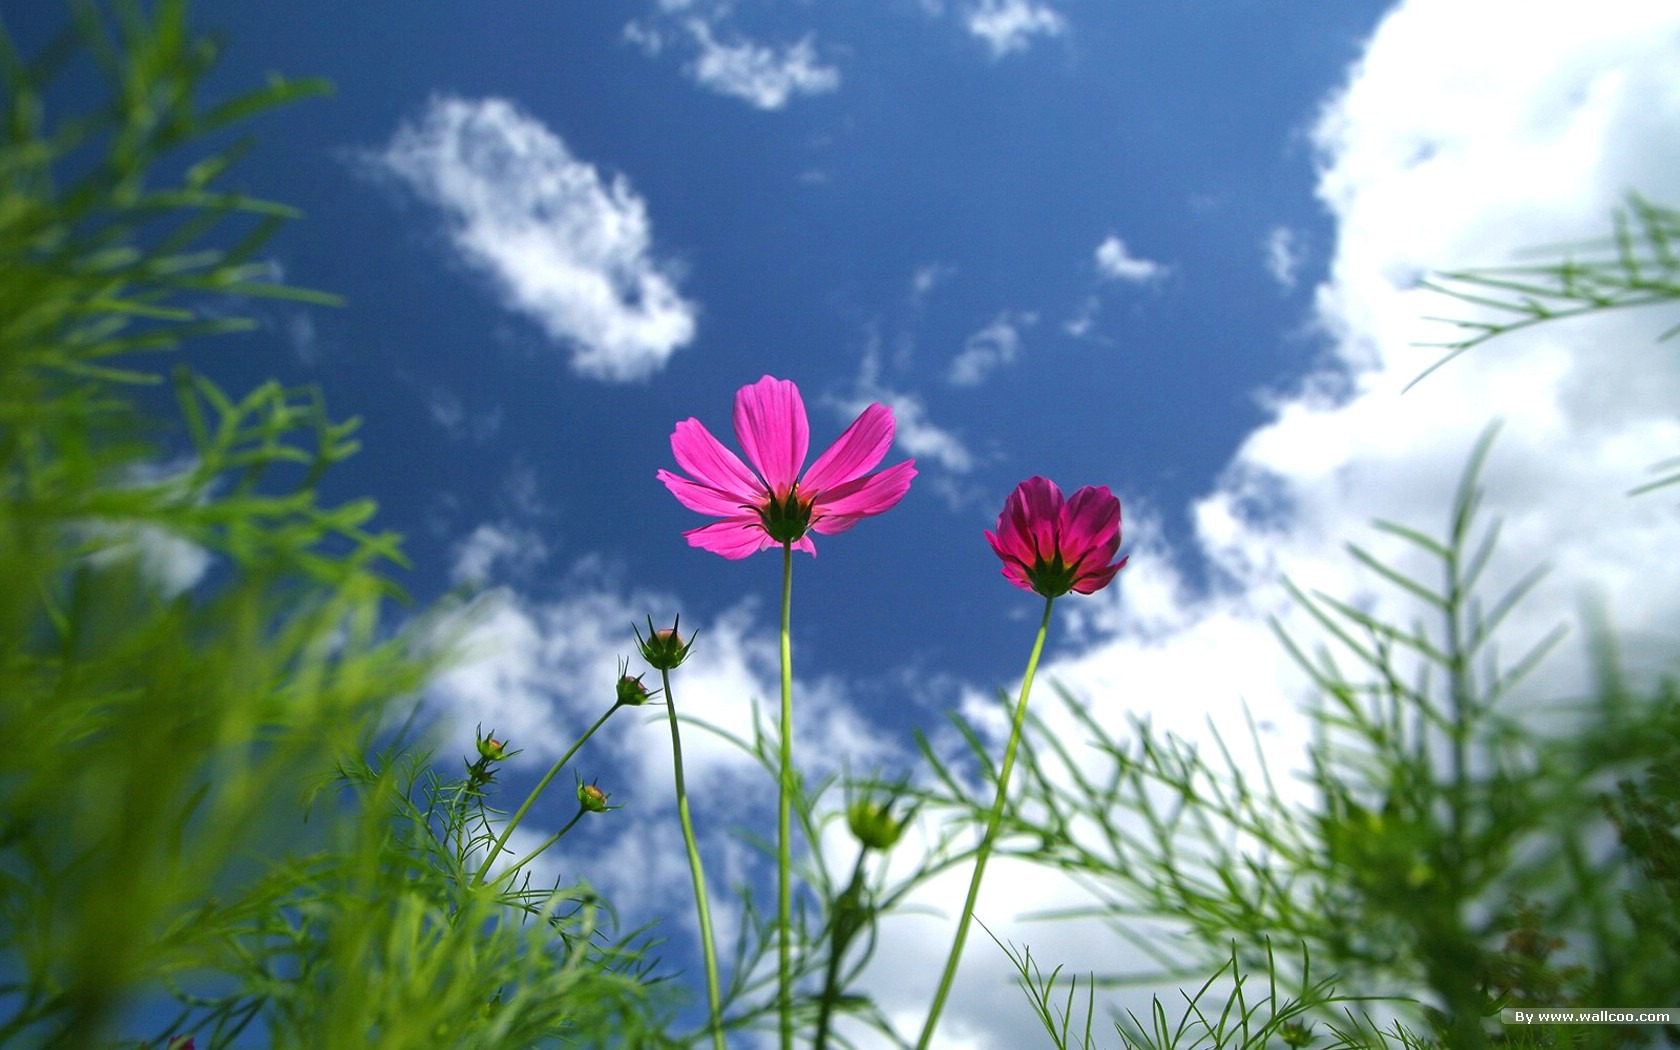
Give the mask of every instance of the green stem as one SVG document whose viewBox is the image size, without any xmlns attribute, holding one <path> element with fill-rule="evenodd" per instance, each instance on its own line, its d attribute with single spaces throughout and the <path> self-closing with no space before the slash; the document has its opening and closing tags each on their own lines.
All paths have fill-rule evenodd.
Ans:
<svg viewBox="0 0 1680 1050">
<path fill-rule="evenodd" d="M 1006 799 L 1007 788 L 1023 729 L 1028 700 L 1050 621 L 1054 598 L 1047 598 L 1043 616 L 1029 660 L 1016 707 L 994 798 L 983 837 L 977 851 L 975 865 L 962 914 L 951 950 L 926 1022 L 916 1045 L 917 1050 L 927 1050 L 946 1001 L 958 967 L 987 863 L 995 842 Z"/>
<path fill-rule="evenodd" d="M 482 866 L 473 880 L 474 885 L 483 884 L 495 860 L 501 853 L 512 832 L 521 822 L 531 807 L 550 782 L 581 747 L 622 704 L 615 702 L 568 750 L 550 769 L 531 792 L 506 826 L 489 851 Z"/>
<path fill-rule="evenodd" d="M 668 669 L 661 668 L 662 688 L 665 696 L 672 740 L 676 799 L 694 888 L 706 976 L 710 1015 L 709 1026 L 715 1050 L 726 1050 L 723 1033 L 721 995 L 714 940 L 704 873 L 694 834 L 685 784 L 684 769 L 678 722 Z"/>
<path fill-rule="evenodd" d="M 503 875 L 498 877 L 498 882 L 505 878 L 511 878 L 516 875 L 518 871 L 554 844 L 576 824 L 588 810 L 580 805 L 578 811 L 565 825 L 546 840 L 543 844 L 509 867 Z"/>
<path fill-rule="evenodd" d="M 841 962 L 854 936 L 862 927 L 858 917 L 863 910 L 864 868 L 868 848 L 860 848 L 851 878 L 846 889 L 837 900 L 831 923 L 832 932 L 830 948 L 813 1045 L 813 1050 L 826 1050 L 832 1010 L 840 995 L 839 980 Z"/>
<path fill-rule="evenodd" d="M 791 988 L 791 893 L 790 886 L 791 850 L 792 726 L 792 682 L 790 633 L 792 545 L 784 542 L 782 601 L 780 634 L 781 692 L 780 749 L 778 807 L 778 988 L 777 996 L 781 1050 L 793 1050 L 793 1031 Z"/>
</svg>

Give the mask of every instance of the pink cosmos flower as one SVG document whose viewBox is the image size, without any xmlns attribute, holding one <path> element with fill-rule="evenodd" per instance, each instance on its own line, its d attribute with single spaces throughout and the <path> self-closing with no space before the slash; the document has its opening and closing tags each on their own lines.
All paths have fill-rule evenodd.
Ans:
<svg viewBox="0 0 1680 1050">
<path fill-rule="evenodd" d="M 1108 585 L 1128 559 L 1109 564 L 1121 543 L 1121 503 L 1106 486 L 1081 488 L 1066 502 L 1060 489 L 1050 480 L 1035 476 L 1019 484 L 1008 497 L 995 534 L 987 530 L 986 537 L 1004 564 L 1001 572 L 1017 586 L 1053 599 L 1072 591 L 1089 595 Z"/>
<path fill-rule="evenodd" d="M 795 383 L 767 376 L 737 392 L 734 415 L 735 431 L 751 468 L 722 444 L 694 417 L 678 423 L 670 441 L 676 461 L 692 478 L 661 469 L 657 476 L 686 508 L 723 519 L 684 533 L 690 544 L 735 560 L 785 543 L 815 556 L 815 548 L 807 532 L 831 535 L 848 530 L 864 517 L 881 513 L 898 504 L 916 473 L 912 459 L 870 475 L 890 448 L 896 430 L 891 408 L 872 403 L 801 476 L 809 441 L 807 413 Z"/>
</svg>

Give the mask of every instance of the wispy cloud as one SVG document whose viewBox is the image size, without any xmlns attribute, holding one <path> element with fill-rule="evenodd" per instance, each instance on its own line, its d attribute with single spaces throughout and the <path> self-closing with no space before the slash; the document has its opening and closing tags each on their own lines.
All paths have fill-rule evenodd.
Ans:
<svg viewBox="0 0 1680 1050">
<path fill-rule="evenodd" d="M 1286 290 L 1291 290 L 1295 287 L 1299 270 L 1305 259 L 1305 248 L 1298 233 L 1289 227 L 1277 226 L 1268 232 L 1264 245 L 1266 271 Z"/>
<path fill-rule="evenodd" d="M 911 284 L 910 298 L 912 305 L 921 306 L 936 286 L 955 275 L 957 268 L 953 265 L 935 262 L 918 267 L 912 277 Z"/>
<path fill-rule="evenodd" d="M 841 78 L 838 68 L 821 64 L 816 57 L 814 37 L 808 36 L 793 44 L 777 49 L 738 37 L 726 43 L 714 37 L 711 26 L 699 19 L 691 19 L 686 26 L 699 52 L 689 69 L 697 83 L 721 94 L 742 99 L 760 110 L 782 109 L 793 96 L 833 92 L 839 87 Z"/>
<path fill-rule="evenodd" d="M 1013 362 L 1018 358 L 1022 343 L 1021 330 L 1036 323 L 1037 314 L 1029 312 L 1004 311 L 985 327 L 969 336 L 965 341 L 963 349 L 951 362 L 947 374 L 947 381 L 955 385 L 970 386 L 981 384 L 996 368 Z"/>
<path fill-rule="evenodd" d="M 1169 269 L 1161 263 L 1132 255 L 1124 240 L 1114 235 L 1110 235 L 1095 248 L 1094 257 L 1099 272 L 1104 278 L 1139 284 L 1144 284 L 1162 278 Z"/>
<path fill-rule="evenodd" d="M 893 407 L 896 426 L 895 446 L 918 460 L 919 465 L 935 464 L 950 474 L 966 474 L 973 470 L 977 462 L 977 457 L 957 433 L 934 422 L 922 397 L 912 392 L 892 388 L 881 381 L 881 364 L 879 343 L 872 342 L 862 361 L 854 390 L 849 396 L 831 399 L 837 415 L 848 422 L 871 403 L 881 403 Z"/>
<path fill-rule="evenodd" d="M 842 82 L 839 68 L 819 60 L 815 35 L 809 33 L 794 43 L 777 46 L 760 42 L 726 26 L 732 10 L 729 3 L 663 2 L 645 18 L 630 21 L 623 27 L 623 38 L 652 59 L 668 53 L 684 58 L 684 73 L 705 89 L 743 101 L 756 108 L 769 111 L 784 109 L 793 98 L 835 92 Z"/>
<path fill-rule="evenodd" d="M 694 339 L 696 307 L 679 294 L 672 268 L 655 259 L 646 204 L 623 175 L 606 177 L 593 165 L 574 157 L 560 137 L 508 100 L 437 97 L 417 120 L 403 124 L 383 150 L 369 158 L 376 169 L 396 176 L 446 216 L 450 240 L 464 262 L 488 277 L 507 307 L 530 318 L 568 351 L 571 368 L 582 376 L 609 381 L 637 380 L 657 372 L 675 351 Z"/>
<path fill-rule="evenodd" d="M 969 32 L 985 42 L 994 58 L 1027 49 L 1036 37 L 1056 37 L 1066 32 L 1067 20 L 1053 6 L 1033 0 L 979 0 L 967 6 L 963 13 L 964 23 Z"/>
<path fill-rule="evenodd" d="M 450 578 L 457 584 L 484 584 L 495 579 L 511 579 L 520 582 L 548 559 L 549 552 L 539 533 L 531 529 L 505 522 L 500 524 L 485 523 L 478 525 L 466 538 L 455 545 Z"/>
</svg>

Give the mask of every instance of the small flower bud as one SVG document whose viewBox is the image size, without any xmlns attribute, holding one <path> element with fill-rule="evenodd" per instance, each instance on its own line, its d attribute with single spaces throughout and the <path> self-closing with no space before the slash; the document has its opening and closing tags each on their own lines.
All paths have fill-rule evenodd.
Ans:
<svg viewBox="0 0 1680 1050">
<path fill-rule="evenodd" d="M 654 630 L 650 616 L 648 617 L 649 635 L 644 641 L 638 628 L 633 627 L 644 659 L 655 669 L 670 670 L 680 666 L 686 659 L 693 644 L 692 638 L 685 644 L 678 630 L 680 615 L 669 629 Z"/>
<path fill-rule="evenodd" d="M 475 733 L 477 750 L 481 757 L 488 761 L 501 761 L 507 757 L 506 742 L 495 737 L 493 729 L 490 734 Z"/>
<path fill-rule="evenodd" d="M 847 810 L 848 828 L 865 848 L 883 851 L 891 849 L 899 840 L 907 824 L 906 820 L 895 817 L 891 811 L 891 804 L 863 798 L 852 803 Z"/>
<path fill-rule="evenodd" d="M 631 676 L 627 674 L 627 663 L 621 669 L 620 677 L 616 685 L 616 703 L 621 706 L 639 706 L 648 702 L 653 695 L 641 680 L 641 676 Z"/>
<path fill-rule="evenodd" d="M 608 795 L 594 784 L 587 784 L 579 783 L 577 790 L 577 798 L 581 806 L 589 812 L 600 813 L 608 810 Z"/>
</svg>

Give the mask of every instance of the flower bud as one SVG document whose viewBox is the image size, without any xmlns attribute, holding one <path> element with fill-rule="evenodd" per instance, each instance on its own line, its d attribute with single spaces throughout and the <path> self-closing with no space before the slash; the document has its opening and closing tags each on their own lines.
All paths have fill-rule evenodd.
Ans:
<svg viewBox="0 0 1680 1050">
<path fill-rule="evenodd" d="M 885 851 L 897 844 L 908 822 L 893 816 L 890 804 L 863 797 L 853 802 L 847 809 L 848 828 L 865 848 Z"/>
<path fill-rule="evenodd" d="M 644 641 L 638 628 L 633 625 L 642 655 L 651 666 L 660 670 L 672 670 L 685 661 L 693 644 L 692 638 L 685 644 L 678 630 L 680 616 L 675 619 L 671 628 L 655 630 L 648 616 L 649 635 Z"/>
<path fill-rule="evenodd" d="M 621 706 L 639 706 L 648 702 L 653 695 L 641 680 L 641 676 L 631 676 L 626 673 L 627 664 L 621 670 L 621 674 L 616 686 L 616 703 Z"/>
<path fill-rule="evenodd" d="M 599 813 L 604 812 L 611 808 L 608 804 L 608 795 L 594 784 L 579 783 L 576 792 L 578 801 L 582 808 L 590 812 Z"/>
<path fill-rule="evenodd" d="M 475 733 L 477 750 L 481 757 L 488 761 L 501 761 L 507 757 L 506 742 L 495 738 L 493 729 L 490 734 L 483 734 Z"/>
</svg>

